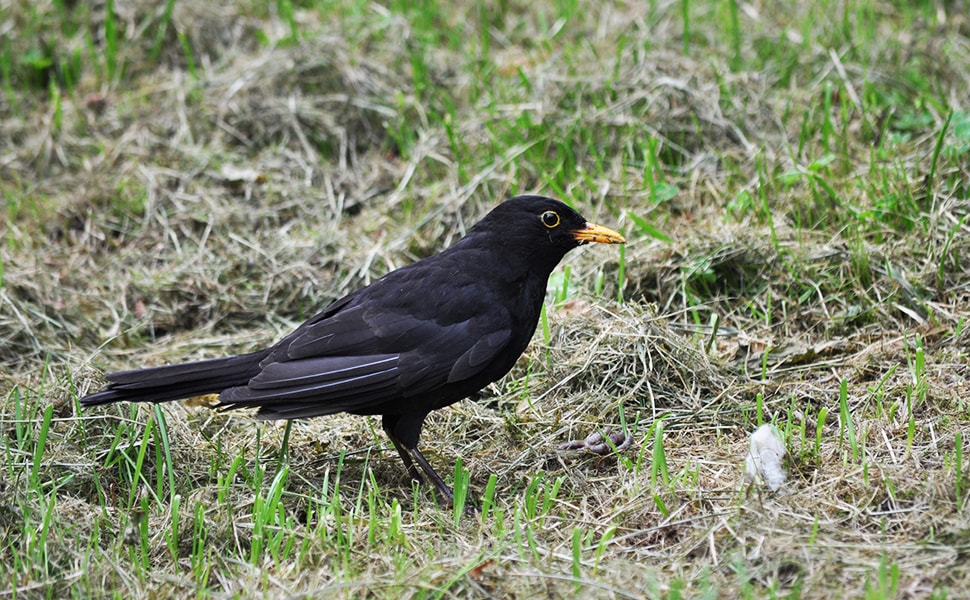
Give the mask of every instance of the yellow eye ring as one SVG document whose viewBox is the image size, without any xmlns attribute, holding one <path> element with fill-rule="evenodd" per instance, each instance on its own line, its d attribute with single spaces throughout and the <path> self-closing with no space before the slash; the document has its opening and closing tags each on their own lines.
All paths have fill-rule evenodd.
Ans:
<svg viewBox="0 0 970 600">
<path fill-rule="evenodd" d="M 558 214 L 554 211 L 545 211 L 541 216 L 541 221 L 546 227 L 551 229 L 557 227 L 560 223 L 560 218 Z"/>
</svg>

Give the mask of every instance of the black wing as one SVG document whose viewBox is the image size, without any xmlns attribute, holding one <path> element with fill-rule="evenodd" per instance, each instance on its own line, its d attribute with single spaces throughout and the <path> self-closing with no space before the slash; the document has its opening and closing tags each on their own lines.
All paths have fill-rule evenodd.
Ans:
<svg viewBox="0 0 970 600">
<path fill-rule="evenodd" d="M 393 296 L 379 293 L 397 287 L 381 280 L 365 290 L 370 292 L 339 301 L 282 340 L 261 363 L 261 371 L 244 386 L 227 389 L 220 395 L 220 405 L 228 407 L 259 407 L 261 418 L 303 418 L 346 411 L 365 413 L 389 408 L 396 400 L 428 393 L 447 385 L 474 378 L 502 353 L 512 338 L 511 322 L 504 307 L 479 296 L 456 293 L 454 285 L 448 288 L 450 301 L 434 303 L 436 315 L 423 309 L 428 299 L 401 292 Z M 418 287 L 405 285 L 403 289 L 436 289 L 427 285 Z"/>
</svg>

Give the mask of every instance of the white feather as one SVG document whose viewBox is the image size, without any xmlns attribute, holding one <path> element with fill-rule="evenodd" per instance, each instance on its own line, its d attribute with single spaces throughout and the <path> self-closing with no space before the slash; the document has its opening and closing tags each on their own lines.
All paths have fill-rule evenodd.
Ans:
<svg viewBox="0 0 970 600">
<path fill-rule="evenodd" d="M 745 461 L 746 475 L 750 480 L 766 484 L 772 490 L 777 490 L 786 482 L 786 475 L 782 466 L 782 460 L 786 453 L 785 446 L 781 433 L 777 428 L 768 424 L 760 426 L 751 436 L 749 451 Z"/>
</svg>

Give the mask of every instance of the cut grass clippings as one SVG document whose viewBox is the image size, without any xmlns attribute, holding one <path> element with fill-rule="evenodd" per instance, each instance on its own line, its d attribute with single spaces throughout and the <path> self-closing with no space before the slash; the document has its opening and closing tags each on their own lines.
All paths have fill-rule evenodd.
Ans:
<svg viewBox="0 0 970 600">
<path fill-rule="evenodd" d="M 719 1 L 633 4 L 533 3 L 119 2 L 0 2 L 0 425 L 3 459 L 0 481 L 0 597 L 558 597 L 961 597 L 970 586 L 967 573 L 970 271 L 970 58 L 967 19 L 958 5 L 861 1 L 755 4 Z M 471 400 L 430 415 L 421 444 L 434 464 L 458 464 L 450 481 L 481 514 L 441 505 L 432 492 L 410 483 L 376 420 L 346 415 L 282 424 L 207 409 L 206 401 L 80 410 L 77 398 L 102 386 L 104 372 L 246 352 L 274 341 L 334 299 L 388 272 L 446 247 L 502 198 L 529 191 L 560 197 L 592 220 L 622 230 L 630 242 L 621 251 L 572 253 L 554 276 L 535 341 L 510 374 Z M 768 422 L 786 439 L 786 483 L 775 493 L 746 481 L 743 470 L 751 432 Z M 633 440 L 617 454 L 562 450 L 563 443 L 616 432 Z"/>
</svg>

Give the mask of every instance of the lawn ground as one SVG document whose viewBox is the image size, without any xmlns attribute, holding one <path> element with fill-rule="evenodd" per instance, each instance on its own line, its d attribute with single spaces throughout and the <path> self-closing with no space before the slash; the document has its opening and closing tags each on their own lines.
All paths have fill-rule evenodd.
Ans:
<svg viewBox="0 0 970 600">
<path fill-rule="evenodd" d="M 95 2 L 0 0 L 0 438 L 0 597 L 228 597 L 962 598 L 970 591 L 970 469 L 964 456 L 970 434 L 970 19 L 966 2 L 688 0 L 646 3 L 329 1 Z M 344 415 L 285 424 L 257 422 L 250 414 L 213 412 L 199 402 L 80 409 L 77 398 L 102 386 L 104 372 L 244 352 L 274 341 L 332 300 L 396 268 L 447 247 L 496 202 L 522 192 L 563 198 L 593 221 L 624 231 L 628 245 L 573 251 L 553 277 L 537 337 L 511 374 L 482 394 L 429 417 L 421 446 L 457 489 L 483 505 L 478 516 L 438 504 L 432 491 L 412 486 L 376 420 Z M 776 492 L 744 478 L 750 433 L 771 422 L 785 436 L 787 482 Z M 559 449 L 563 443 L 605 430 L 630 432 L 633 445 L 607 457 Z"/>
</svg>

